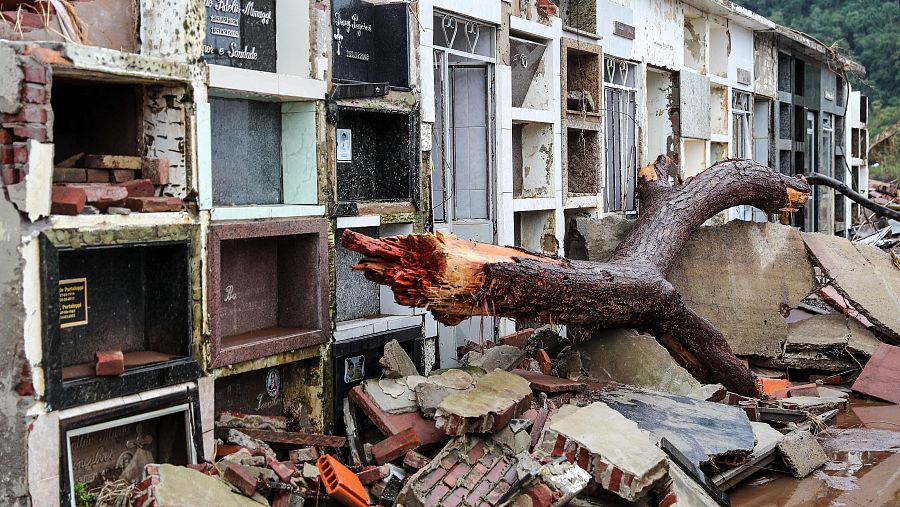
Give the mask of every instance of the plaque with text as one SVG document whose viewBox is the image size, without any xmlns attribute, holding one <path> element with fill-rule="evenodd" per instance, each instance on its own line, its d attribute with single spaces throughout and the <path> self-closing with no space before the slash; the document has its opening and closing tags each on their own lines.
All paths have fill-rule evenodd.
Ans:
<svg viewBox="0 0 900 507">
<path fill-rule="evenodd" d="M 282 388 L 282 372 L 280 367 L 274 367 L 225 377 L 215 380 L 215 412 L 217 416 L 224 411 L 272 416 L 284 416 L 284 400 Z"/>
<path fill-rule="evenodd" d="M 409 24 L 406 4 L 388 5 L 373 5 L 362 0 L 332 0 L 333 75 L 336 80 L 373 83 L 382 82 L 389 82 L 392 87 L 409 87 Z"/>
<path fill-rule="evenodd" d="M 80 326 L 88 324 L 87 285 L 87 278 L 77 278 L 75 279 L 60 280 L 59 285 L 59 299 L 60 311 L 59 316 L 61 328 Z"/>
<path fill-rule="evenodd" d="M 275 0 L 205 0 L 206 34 L 203 53 L 207 63 L 269 72 L 276 72 L 276 38 Z"/>
</svg>

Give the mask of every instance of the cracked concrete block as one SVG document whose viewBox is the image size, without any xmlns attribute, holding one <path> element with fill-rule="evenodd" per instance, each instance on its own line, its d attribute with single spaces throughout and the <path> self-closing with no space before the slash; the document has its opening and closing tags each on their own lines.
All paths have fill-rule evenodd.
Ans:
<svg viewBox="0 0 900 507">
<path fill-rule="evenodd" d="M 693 233 L 684 249 L 678 255 L 669 275 L 669 280 L 681 294 L 686 304 L 708 320 L 721 331 L 736 354 L 769 357 L 779 356 L 788 333 L 788 326 L 781 313 L 783 308 L 794 308 L 813 290 L 815 283 L 813 269 L 800 234 L 796 229 L 778 224 L 734 221 L 721 226 L 702 227 Z"/>
<path fill-rule="evenodd" d="M 587 260 L 602 262 L 608 261 L 614 250 L 630 233 L 637 221 L 628 219 L 620 215 L 614 214 L 598 219 L 582 217 L 573 219 L 575 228 L 583 237 L 588 254 Z"/>
<path fill-rule="evenodd" d="M 418 375 L 417 369 L 412 360 L 402 347 L 397 340 L 392 340 L 384 346 L 383 357 L 378 361 L 384 370 L 384 376 L 388 378 L 395 378 Z"/>
<path fill-rule="evenodd" d="M 507 345 L 499 345 L 486 350 L 483 354 L 470 356 L 470 360 L 466 363 L 462 363 L 466 366 L 472 366 L 481 368 L 487 372 L 499 369 L 510 371 L 521 363 L 525 356 L 525 351 L 515 346 Z"/>
<path fill-rule="evenodd" d="M 437 408 L 446 397 L 452 394 L 460 394 L 472 390 L 475 382 L 473 377 L 467 372 L 460 370 L 450 370 L 437 375 L 432 375 L 415 386 L 416 399 L 422 415 L 428 418 L 433 418 Z"/>
<path fill-rule="evenodd" d="M 788 324 L 788 334 L 785 344 L 785 351 L 790 352 L 814 350 L 830 350 L 841 351 L 848 342 L 850 335 L 850 330 L 845 316 L 837 314 L 815 315 L 807 319 Z"/>
<path fill-rule="evenodd" d="M 185 467 L 180 467 L 162 463 L 159 467 L 159 482 L 153 488 L 153 495 L 159 507 L 173 507 L 183 505 L 212 505 L 232 507 L 259 507 L 259 503 L 255 500 L 233 492 L 230 486 L 225 482 L 219 479 Z"/>
<path fill-rule="evenodd" d="M 666 455 L 654 444 L 648 431 L 639 428 L 637 424 L 601 401 L 581 408 L 572 407 L 562 410 L 546 424 L 540 451 L 554 457 L 564 456 L 566 460 L 588 471 L 600 486 L 630 501 L 643 497 L 655 483 L 666 476 L 668 468 Z"/>
<path fill-rule="evenodd" d="M 493 433 L 508 425 L 511 420 L 529 408 L 532 396 L 528 381 L 517 375 L 501 370 L 495 370 L 478 380 L 474 388 L 470 391 L 458 394 L 452 394 L 443 399 L 435 411 L 436 426 L 444 430 L 448 435 L 457 436 L 472 432 L 477 433 Z"/>
<path fill-rule="evenodd" d="M 403 378 L 398 379 L 375 379 L 367 380 L 362 383 L 363 389 L 381 410 L 389 414 L 399 414 L 417 411 L 418 409 L 415 392 L 406 385 Z"/>
<path fill-rule="evenodd" d="M 581 352 L 582 362 L 589 376 L 602 380 L 607 380 L 689 397 L 706 401 L 716 390 L 717 386 L 705 386 L 698 381 L 686 370 L 674 361 L 668 351 L 651 336 L 624 329 L 613 329 L 594 333 L 591 340 L 577 344 L 577 349 Z"/>
<path fill-rule="evenodd" d="M 798 478 L 803 478 L 822 466 L 827 462 L 828 458 L 819 442 L 808 431 L 797 431 L 787 435 L 777 444 L 777 448 L 784 462 L 794 476 Z"/>
<path fill-rule="evenodd" d="M 17 59 L 16 53 L 11 47 L 4 45 L 0 45 L 0 113 L 9 114 L 15 113 L 21 108 L 20 95 L 21 86 L 24 76 Z"/>
<path fill-rule="evenodd" d="M 814 258 L 832 280 L 832 284 L 839 294 L 848 299 L 857 310 L 871 322 L 873 332 L 895 343 L 900 343 L 900 272 L 893 264 L 890 254 L 870 245 L 854 244 L 844 238 L 815 233 L 803 233 L 802 238 Z"/>
</svg>

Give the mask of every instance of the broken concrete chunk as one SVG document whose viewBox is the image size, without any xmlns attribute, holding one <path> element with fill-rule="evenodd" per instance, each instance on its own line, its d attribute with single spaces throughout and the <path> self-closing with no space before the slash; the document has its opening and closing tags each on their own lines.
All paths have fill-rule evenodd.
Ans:
<svg viewBox="0 0 900 507">
<path fill-rule="evenodd" d="M 794 308 L 814 289 L 815 281 L 812 266 L 799 233 L 796 229 L 778 224 L 733 221 L 721 226 L 700 227 L 692 235 L 672 267 L 669 280 L 681 294 L 687 304 L 722 332 L 735 354 L 771 357 L 779 354 L 787 334 L 787 324 L 779 311 L 783 308 Z"/>
<path fill-rule="evenodd" d="M 827 456 L 818 441 L 808 431 L 796 431 L 787 435 L 777 444 L 777 448 L 785 464 L 789 469 L 794 477 L 803 478 L 822 466 L 828 461 Z"/>
<path fill-rule="evenodd" d="M 433 419 L 436 408 L 449 394 L 457 394 L 471 390 L 475 382 L 474 378 L 466 371 L 454 369 L 425 378 L 415 386 L 416 401 L 423 416 Z"/>
<path fill-rule="evenodd" d="M 803 233 L 802 238 L 814 258 L 832 280 L 832 284 L 839 294 L 847 298 L 859 313 L 867 318 L 872 325 L 872 330 L 878 335 L 895 343 L 900 343 L 900 293 L 897 289 L 900 285 L 900 272 L 893 264 L 890 254 L 870 245 L 854 244 L 844 238 L 816 233 Z"/>
<path fill-rule="evenodd" d="M 385 378 L 398 378 L 413 375 L 418 375 L 418 372 L 412 360 L 396 339 L 385 344 L 382 358 L 378 362 L 383 368 L 383 373 Z"/>
<path fill-rule="evenodd" d="M 588 472 L 576 465 L 570 463 L 566 461 L 560 462 L 550 462 L 541 467 L 540 474 L 541 481 L 557 492 L 559 497 L 554 503 L 556 505 L 564 505 L 584 489 L 588 485 L 592 478 Z"/>
<path fill-rule="evenodd" d="M 707 389 L 686 370 L 674 361 L 668 351 L 652 336 L 625 329 L 613 329 L 595 332 L 591 340 L 580 343 L 576 346 L 582 353 L 582 362 L 590 377 L 606 380 L 703 400 L 708 399 L 711 389 Z"/>
<path fill-rule="evenodd" d="M 868 362 L 857 380 L 853 383 L 853 390 L 864 394 L 895 403 L 900 403 L 900 390 L 898 386 L 900 382 L 900 347 L 893 346 L 882 343 Z"/>
<path fill-rule="evenodd" d="M 227 438 L 228 442 L 241 446 L 252 452 L 258 449 L 267 454 L 268 455 L 275 455 L 275 453 L 269 445 L 262 441 L 251 437 L 241 431 L 234 429 L 229 429 L 228 431 Z"/>
<path fill-rule="evenodd" d="M 508 345 L 499 345 L 486 350 L 483 354 L 471 355 L 466 354 L 469 358 L 468 362 L 461 363 L 467 366 L 472 366 L 481 368 L 487 372 L 499 369 L 509 371 L 516 367 L 521 363 L 525 356 L 525 352 L 520 348 Z"/>
<path fill-rule="evenodd" d="M 495 432 L 509 424 L 510 420 L 529 408 L 532 394 L 528 381 L 517 375 L 501 370 L 495 370 L 479 380 L 471 391 L 458 394 L 451 394 L 442 400 L 435 412 L 436 426 L 452 436 L 458 436 L 471 432 L 480 433 Z"/>
<path fill-rule="evenodd" d="M 784 350 L 790 352 L 807 351 L 811 350 L 820 351 L 832 351 L 836 354 L 840 353 L 848 342 L 850 335 L 850 330 L 847 323 L 847 317 L 837 314 L 815 315 L 807 319 L 794 323 L 788 324 L 788 333 Z"/>
<path fill-rule="evenodd" d="M 153 486 L 152 496 L 155 500 L 158 507 L 178 507 L 188 505 L 212 505 L 224 507 L 261 507 L 254 499 L 233 493 L 229 485 L 221 480 L 192 469 L 162 463 L 159 467 L 159 482 Z"/>
<path fill-rule="evenodd" d="M 362 385 L 364 390 L 379 407 L 382 410 L 390 414 L 399 414 L 413 412 L 418 409 L 415 399 L 415 393 L 411 390 L 399 379 L 371 379 L 363 382 Z"/>
<path fill-rule="evenodd" d="M 563 417 L 553 417 L 546 425 L 540 449 L 549 452 L 551 457 L 565 456 L 566 460 L 577 465 L 591 473 L 595 481 L 604 488 L 630 501 L 641 498 L 656 482 L 665 476 L 668 468 L 665 454 L 651 440 L 651 436 L 647 431 L 639 429 L 638 425 L 604 403 L 596 402 L 585 407 L 569 409 Z"/>
<path fill-rule="evenodd" d="M 857 320 L 852 318 L 848 320 L 850 332 L 846 350 L 855 357 L 868 359 L 873 355 L 882 342 L 867 328 Z"/>
</svg>

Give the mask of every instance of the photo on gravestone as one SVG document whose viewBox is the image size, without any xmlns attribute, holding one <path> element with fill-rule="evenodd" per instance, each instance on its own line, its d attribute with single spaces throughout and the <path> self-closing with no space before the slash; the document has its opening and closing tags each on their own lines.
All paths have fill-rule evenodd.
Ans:
<svg viewBox="0 0 900 507">
<path fill-rule="evenodd" d="M 275 0 L 205 0 L 206 16 L 206 34 L 203 53 L 207 63 L 275 73 L 277 56 L 276 39 Z"/>
<path fill-rule="evenodd" d="M 389 82 L 392 87 L 409 88 L 409 20 L 406 3 L 382 5 L 373 5 L 363 0 L 332 0 L 333 60 L 333 77 L 335 81 L 375 83 Z"/>
<path fill-rule="evenodd" d="M 341 108 L 337 125 L 339 131 L 345 129 L 352 132 L 352 160 L 337 164 L 337 180 L 338 200 L 343 201 L 414 201 L 414 189 L 417 142 L 416 128 L 411 113 L 374 111 L 346 108 Z"/>
<path fill-rule="evenodd" d="M 220 206 L 241 205 L 282 204 L 282 120 L 281 103 L 237 99 L 210 98 L 212 161 L 212 179 L 213 203 Z"/>
<path fill-rule="evenodd" d="M 164 243 L 135 246 L 122 246 L 60 250 L 59 258 L 60 293 L 59 350 L 65 380 L 94 376 L 95 352 L 120 350 L 125 353 L 127 367 L 159 363 L 188 355 L 191 336 L 191 287 L 189 247 L 186 243 Z M 65 306 L 85 303 L 86 307 L 66 314 Z M 73 325 L 82 320 L 83 324 Z"/>
</svg>

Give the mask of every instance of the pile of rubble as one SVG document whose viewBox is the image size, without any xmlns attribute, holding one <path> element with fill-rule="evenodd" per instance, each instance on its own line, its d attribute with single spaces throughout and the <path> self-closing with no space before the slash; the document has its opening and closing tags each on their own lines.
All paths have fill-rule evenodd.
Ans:
<svg viewBox="0 0 900 507">
<path fill-rule="evenodd" d="M 839 375 L 823 375 L 808 384 L 795 385 L 778 375 L 759 376 L 760 399 L 738 396 L 717 385 L 702 386 L 683 370 L 652 337 L 618 329 L 586 343 L 573 343 L 546 327 L 521 331 L 463 355 L 460 367 L 419 375 L 409 357 L 395 341 L 385 345 L 382 378 L 366 380 L 352 389 L 344 405 L 345 437 L 285 432 L 284 418 L 224 413 L 218 419 L 216 462 L 184 467 L 147 464 L 143 479 L 131 492 L 132 505 L 166 507 L 189 505 L 213 505 L 298 507 L 310 502 L 348 506 L 516 506 L 603 505 L 615 499 L 640 505 L 730 505 L 725 491 L 761 468 L 778 469 L 802 478 L 823 465 L 828 459 L 814 435 L 834 421 L 837 413 L 847 409 L 848 388 L 830 385 L 845 380 Z M 644 357 L 639 366 L 623 364 L 620 351 L 627 347 Z M 875 353 L 888 362 L 900 349 L 882 344 Z"/>
</svg>

